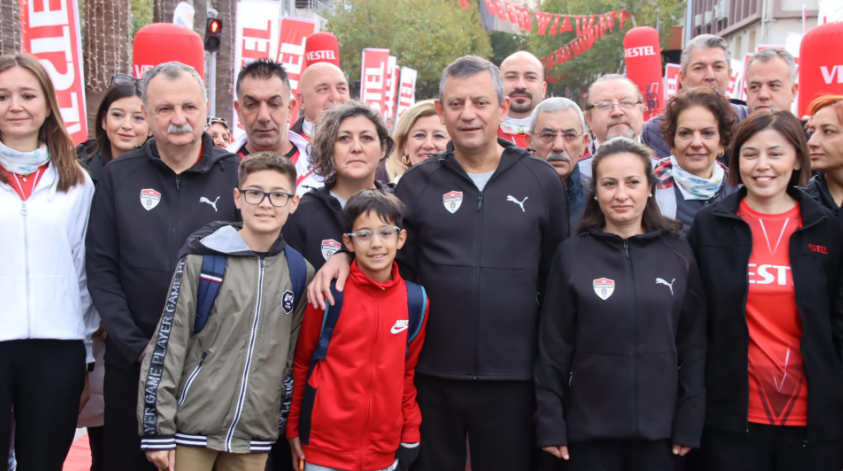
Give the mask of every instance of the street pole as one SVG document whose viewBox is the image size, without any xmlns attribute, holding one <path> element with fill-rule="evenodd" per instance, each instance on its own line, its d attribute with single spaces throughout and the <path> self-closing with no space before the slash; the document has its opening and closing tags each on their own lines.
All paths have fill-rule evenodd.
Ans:
<svg viewBox="0 0 843 471">
<path fill-rule="evenodd" d="M 207 70 L 209 99 L 210 104 L 209 109 L 209 116 L 216 117 L 215 105 L 216 97 L 216 66 L 217 52 L 211 52 L 208 61 L 208 72 Z"/>
<path fill-rule="evenodd" d="M 685 27 L 685 41 L 686 43 L 690 42 L 693 37 L 693 5 L 693 0 L 687 0 L 686 16 Z"/>
</svg>

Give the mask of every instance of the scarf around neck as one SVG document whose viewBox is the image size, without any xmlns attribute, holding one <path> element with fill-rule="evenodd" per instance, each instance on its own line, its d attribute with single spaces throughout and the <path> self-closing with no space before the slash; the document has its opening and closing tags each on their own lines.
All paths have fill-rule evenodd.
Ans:
<svg viewBox="0 0 843 471">
<path fill-rule="evenodd" d="M 308 138 L 312 138 L 315 134 L 315 132 L 316 124 L 308 121 L 305 118 L 302 123 L 302 129 L 304 133 Z"/>
<path fill-rule="evenodd" d="M 523 135 L 528 131 L 530 123 L 530 117 L 522 118 L 518 119 L 507 116 L 504 122 L 499 126 L 503 131 L 508 134 Z"/>
<path fill-rule="evenodd" d="M 24 176 L 34 173 L 40 167 L 50 160 L 50 154 L 46 144 L 42 143 L 38 149 L 30 152 L 21 152 L 13 149 L 0 142 L 0 165 L 9 172 Z"/>
<path fill-rule="evenodd" d="M 673 179 L 683 196 L 685 200 L 707 200 L 712 198 L 717 195 L 722 185 L 725 173 L 723 167 L 715 162 L 711 178 L 705 179 L 694 175 L 680 167 L 675 156 L 670 156 L 671 165 L 667 172 L 672 173 Z"/>
</svg>

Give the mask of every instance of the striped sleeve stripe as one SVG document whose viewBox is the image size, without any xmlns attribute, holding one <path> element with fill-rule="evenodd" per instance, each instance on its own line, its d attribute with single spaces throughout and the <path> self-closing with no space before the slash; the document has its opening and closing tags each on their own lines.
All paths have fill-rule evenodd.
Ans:
<svg viewBox="0 0 843 471">
<path fill-rule="evenodd" d="M 217 277 L 210 275 L 209 275 L 202 273 L 200 276 L 201 279 L 205 279 L 211 281 L 217 282 L 218 283 L 222 283 L 223 279 L 221 277 Z"/>
<path fill-rule="evenodd" d="M 142 439 L 142 443 L 154 443 L 158 444 L 163 443 L 174 443 L 175 439 L 176 438 L 170 437 L 168 438 L 144 438 Z"/>
</svg>

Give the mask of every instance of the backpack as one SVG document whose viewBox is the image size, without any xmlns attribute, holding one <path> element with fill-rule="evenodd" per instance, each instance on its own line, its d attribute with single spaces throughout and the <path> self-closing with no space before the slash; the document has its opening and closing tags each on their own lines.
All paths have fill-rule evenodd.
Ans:
<svg viewBox="0 0 843 471">
<path fill-rule="evenodd" d="M 203 255 L 203 261 L 198 291 L 196 315 L 193 334 L 197 334 L 202 331 L 208 320 L 210 313 L 220 289 L 226 271 L 226 256 L 219 254 Z M 283 310 L 288 311 L 285 306 L 289 304 L 291 312 L 302 298 L 307 280 L 307 266 L 304 257 L 297 251 L 287 244 L 284 250 L 288 265 L 293 291 L 293 299 L 289 299 L 285 293 L 282 300 Z"/>
<path fill-rule="evenodd" d="M 313 354 L 307 375 L 309 379 L 318 361 L 325 360 L 333 331 L 337 323 L 342 308 L 344 293 L 336 290 L 336 281 L 331 282 L 331 293 L 336 303 L 332 307 L 326 300 L 326 310 L 323 320 L 322 328 L 319 340 Z M 427 305 L 426 293 L 422 286 L 405 280 L 408 296 L 408 309 L 409 323 L 407 339 L 407 345 L 405 351 L 405 361 L 409 354 L 409 344 L 417 337 L 423 323 Z"/>
</svg>

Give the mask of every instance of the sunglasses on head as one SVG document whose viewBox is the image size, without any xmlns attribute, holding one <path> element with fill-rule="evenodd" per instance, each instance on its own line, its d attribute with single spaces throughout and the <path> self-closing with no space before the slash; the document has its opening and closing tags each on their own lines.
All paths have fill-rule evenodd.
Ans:
<svg viewBox="0 0 843 471">
<path fill-rule="evenodd" d="M 132 83 L 138 85 L 141 79 L 135 77 L 127 74 L 118 73 L 112 75 L 110 85 L 118 84 L 123 83 Z"/>
</svg>

